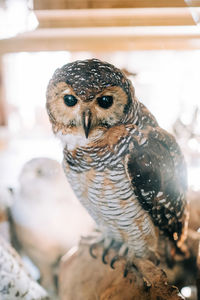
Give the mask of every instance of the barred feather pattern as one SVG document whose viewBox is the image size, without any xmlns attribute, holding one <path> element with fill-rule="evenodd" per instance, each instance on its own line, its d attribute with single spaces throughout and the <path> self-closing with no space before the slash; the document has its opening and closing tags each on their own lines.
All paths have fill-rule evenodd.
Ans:
<svg viewBox="0 0 200 300">
<path fill-rule="evenodd" d="M 135 132 L 140 135 L 136 129 L 127 127 L 127 136 L 122 136 L 110 151 L 109 145 L 102 146 L 97 144 L 96 148 L 93 146 L 85 148 L 77 148 L 74 156 L 65 147 L 64 154 L 64 169 L 68 179 L 78 198 L 103 231 L 109 236 L 117 241 L 127 243 L 136 256 L 147 256 L 150 248 L 154 252 L 157 241 L 156 231 L 150 216 L 141 206 L 135 194 L 125 169 L 125 156 L 129 151 L 129 146 L 131 142 L 133 133 Z"/>
</svg>

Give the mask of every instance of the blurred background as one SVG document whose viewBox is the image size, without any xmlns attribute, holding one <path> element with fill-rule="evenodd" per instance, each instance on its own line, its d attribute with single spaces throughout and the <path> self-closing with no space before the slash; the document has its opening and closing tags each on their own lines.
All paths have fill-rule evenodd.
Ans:
<svg viewBox="0 0 200 300">
<path fill-rule="evenodd" d="M 196 169 L 199 163 L 198 156 L 200 150 L 199 141 L 200 128 L 199 124 L 200 90 L 199 86 L 200 72 L 200 1 L 194 0 L 157 1 L 149 0 L 127 0 L 123 1 L 113 0 L 57 0 L 0 0 L 0 150 L 1 182 L 8 184 L 14 184 L 18 173 L 24 162 L 32 157 L 44 155 L 60 160 L 62 155 L 59 143 L 52 135 L 45 108 L 45 97 L 46 87 L 55 69 L 73 60 L 96 57 L 114 64 L 127 72 L 135 87 L 137 96 L 154 114 L 162 127 L 176 134 L 179 142 L 183 144 L 184 150 L 195 154 L 195 161 L 193 165 L 190 157 L 189 182 L 195 189 L 200 187 Z"/>
<path fill-rule="evenodd" d="M 133 83 L 138 99 L 146 105 L 155 116 L 162 127 L 175 135 L 185 155 L 188 165 L 188 178 L 190 189 L 200 191 L 199 169 L 200 165 L 200 19 L 200 0 L 192 0 L 95 0 L 0 0 L 0 168 L 1 172 L 0 185 L 14 187 L 19 184 L 18 177 L 25 162 L 36 157 L 47 157 L 62 162 L 62 150 L 59 142 L 52 134 L 45 107 L 45 96 L 47 84 L 56 68 L 74 60 L 91 58 L 95 57 L 109 62 L 124 70 Z"/>
</svg>

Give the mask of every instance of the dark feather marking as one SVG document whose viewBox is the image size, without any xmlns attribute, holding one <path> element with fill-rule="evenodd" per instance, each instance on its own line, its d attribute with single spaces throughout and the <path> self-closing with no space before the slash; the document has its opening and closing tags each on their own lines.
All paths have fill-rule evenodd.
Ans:
<svg viewBox="0 0 200 300">
<path fill-rule="evenodd" d="M 179 238 L 181 236 L 182 228 L 182 216 L 185 205 L 185 200 L 184 195 L 187 186 L 185 178 L 182 174 L 186 174 L 184 161 L 179 148 L 173 137 L 161 129 L 158 128 L 154 129 L 149 127 L 149 133 L 142 133 L 146 135 L 147 141 L 146 143 L 140 146 L 137 142 L 134 141 L 135 146 L 129 156 L 127 167 L 134 191 L 143 208 L 149 212 L 153 220 L 154 224 L 158 226 L 163 232 L 173 240 L 173 233 L 177 232 Z M 162 197 L 157 196 L 159 192 L 163 192 Z M 163 199 L 166 199 L 166 204 L 159 201 Z M 177 214 L 178 212 L 182 212 L 178 218 Z"/>
</svg>

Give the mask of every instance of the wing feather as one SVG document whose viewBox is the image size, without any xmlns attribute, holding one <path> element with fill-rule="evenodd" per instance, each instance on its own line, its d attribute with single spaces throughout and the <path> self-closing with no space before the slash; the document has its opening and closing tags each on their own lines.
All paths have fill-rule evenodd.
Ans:
<svg viewBox="0 0 200 300">
<path fill-rule="evenodd" d="M 158 127 L 150 127 L 150 126 L 140 131 L 139 137 L 133 136 L 132 142 L 134 145 L 128 155 L 126 168 L 135 193 L 143 208 L 149 212 L 155 225 L 171 239 L 179 241 L 183 233 L 184 225 L 186 218 L 186 198 L 187 182 L 186 167 L 184 159 L 180 149 L 173 136 L 162 129 Z M 140 142 L 142 139 L 146 141 L 144 144 Z"/>
</svg>

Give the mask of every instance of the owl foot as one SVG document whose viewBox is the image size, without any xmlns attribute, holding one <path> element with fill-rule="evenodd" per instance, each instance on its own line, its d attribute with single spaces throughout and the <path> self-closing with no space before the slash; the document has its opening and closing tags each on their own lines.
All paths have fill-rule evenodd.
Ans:
<svg viewBox="0 0 200 300">
<path fill-rule="evenodd" d="M 131 261 L 127 260 L 129 261 L 126 262 L 124 270 L 123 277 L 127 277 L 128 273 L 131 272 L 132 274 L 133 270 L 138 273 L 142 276 L 143 284 L 144 288 L 147 289 L 151 288 L 152 284 L 151 284 L 150 280 L 148 280 L 144 273 L 141 269 L 139 265 L 139 259 L 135 258 Z M 125 259 L 124 258 L 123 256 L 116 255 L 111 261 L 110 265 L 114 270 L 114 266 L 115 262 L 121 259 Z"/>
<path fill-rule="evenodd" d="M 146 290 L 150 289 L 152 285 L 151 281 L 146 277 L 149 277 L 145 275 L 145 271 L 140 267 L 141 259 L 134 258 L 132 261 L 128 261 L 125 266 L 124 272 L 123 276 L 126 278 L 129 272 L 133 272 L 133 270 L 138 273 L 142 277 L 143 285 L 144 289 Z"/>
<path fill-rule="evenodd" d="M 93 258 L 97 258 L 97 257 L 93 252 L 94 249 L 99 246 L 103 246 L 102 261 L 104 264 L 108 264 L 107 263 L 105 259 L 110 249 L 114 243 L 114 240 L 110 238 L 106 237 L 107 238 L 102 238 L 97 241 L 90 246 L 89 250 L 90 254 Z"/>
<path fill-rule="evenodd" d="M 129 252 L 129 248 L 126 244 L 122 244 L 117 255 L 113 257 L 110 263 L 111 268 L 114 269 L 114 265 L 117 261 L 122 260 L 122 259 L 126 261 L 123 276 L 126 277 L 130 271 L 130 273 L 137 272 L 140 276 L 142 278 L 143 286 L 146 290 L 152 287 L 151 278 L 151 272 L 149 271 L 152 267 L 152 263 L 154 265 L 158 265 L 159 261 L 157 254 L 150 252 L 149 255 L 148 259 L 140 258 L 136 257 Z"/>
<path fill-rule="evenodd" d="M 128 273 L 134 269 L 137 271 L 138 271 L 137 266 L 133 265 L 135 264 L 129 261 L 127 261 L 125 265 L 123 276 L 123 277 L 127 277 Z M 114 267 L 115 262 L 120 260 L 124 258 L 124 257 L 117 255 L 111 260 L 111 261 L 110 265 L 112 269 L 116 269 Z"/>
</svg>

